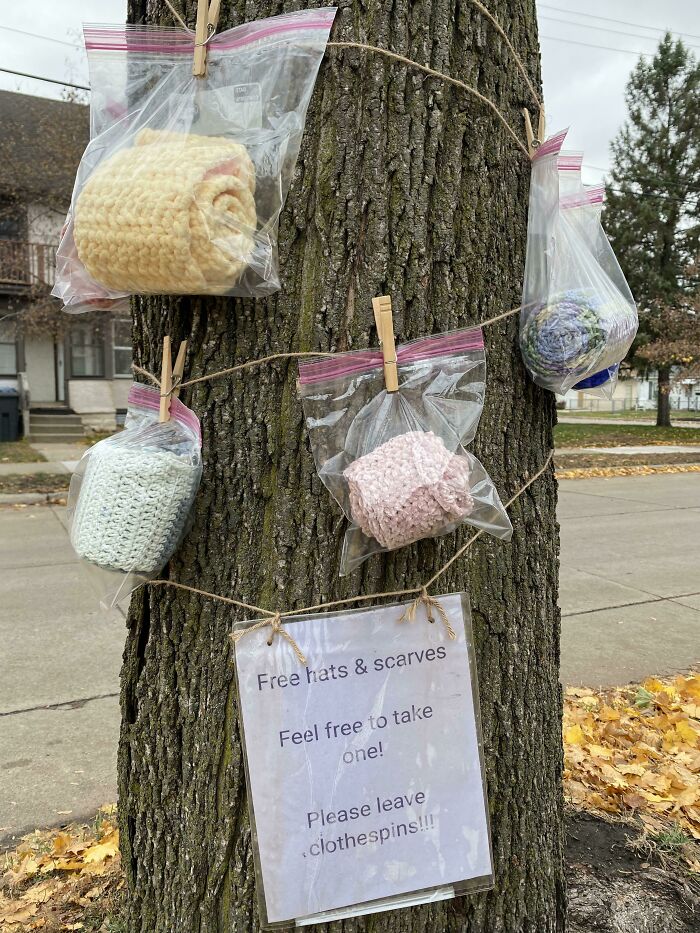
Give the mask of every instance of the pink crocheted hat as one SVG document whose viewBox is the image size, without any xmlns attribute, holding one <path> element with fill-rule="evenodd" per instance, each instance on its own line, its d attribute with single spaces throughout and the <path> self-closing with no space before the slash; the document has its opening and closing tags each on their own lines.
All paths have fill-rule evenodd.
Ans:
<svg viewBox="0 0 700 933">
<path fill-rule="evenodd" d="M 431 432 L 412 431 L 395 437 L 353 462 L 343 473 L 348 482 L 351 517 L 366 535 L 375 538 L 385 549 L 394 549 L 443 531 L 449 525 L 463 518 L 472 511 L 474 503 L 469 490 L 468 460 L 448 451 L 440 437 Z"/>
</svg>

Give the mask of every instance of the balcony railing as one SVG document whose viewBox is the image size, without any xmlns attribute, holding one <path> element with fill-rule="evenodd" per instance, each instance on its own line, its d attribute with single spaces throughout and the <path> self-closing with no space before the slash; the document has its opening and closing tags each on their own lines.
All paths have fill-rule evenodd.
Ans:
<svg viewBox="0 0 700 933">
<path fill-rule="evenodd" d="M 0 290 L 10 289 L 14 291 L 35 288 L 42 290 L 53 285 L 55 272 L 55 258 L 56 248 L 55 244 L 32 243 L 23 241 L 0 238 Z"/>
</svg>

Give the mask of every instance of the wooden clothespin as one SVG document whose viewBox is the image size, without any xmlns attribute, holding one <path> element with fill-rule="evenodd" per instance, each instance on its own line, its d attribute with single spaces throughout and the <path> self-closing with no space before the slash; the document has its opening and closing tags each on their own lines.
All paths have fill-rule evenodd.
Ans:
<svg viewBox="0 0 700 933">
<path fill-rule="evenodd" d="M 196 77 L 205 77 L 207 72 L 207 44 L 216 31 L 220 12 L 221 0 L 198 0 L 195 36 L 195 44 L 192 74 Z"/>
<path fill-rule="evenodd" d="M 170 420 L 170 415 L 171 395 L 173 374 L 171 348 L 171 343 L 169 335 L 163 338 L 163 354 L 161 371 L 160 392 L 160 403 L 159 422 L 163 423 Z"/>
<path fill-rule="evenodd" d="M 535 136 L 532 125 L 529 110 L 525 107 L 523 111 L 524 116 L 528 150 L 531 160 L 535 155 L 537 150 L 545 138 L 546 129 L 544 108 L 540 108 L 538 120 L 538 125 L 537 136 Z"/>
<path fill-rule="evenodd" d="M 173 369 L 173 382 L 175 386 L 172 392 L 172 397 L 179 398 L 180 392 L 180 386 L 184 373 L 185 359 L 187 347 L 187 340 L 183 340 L 180 344 L 176 360 Z"/>
<path fill-rule="evenodd" d="M 375 297 L 372 302 L 377 330 L 384 361 L 384 374 L 386 390 L 390 392 L 397 392 L 399 387 L 392 311 L 391 296 Z"/>
</svg>

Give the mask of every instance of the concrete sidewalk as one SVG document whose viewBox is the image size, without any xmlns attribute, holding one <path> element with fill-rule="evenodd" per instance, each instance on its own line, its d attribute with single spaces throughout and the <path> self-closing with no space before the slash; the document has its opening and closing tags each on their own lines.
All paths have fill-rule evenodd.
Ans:
<svg viewBox="0 0 700 933">
<path fill-rule="evenodd" d="M 88 448 L 88 445 L 81 443 L 32 443 L 30 446 L 41 455 L 45 457 L 47 462 L 53 463 L 58 462 L 76 462 L 81 458 Z"/>
<path fill-rule="evenodd" d="M 37 474 L 64 475 L 73 472 L 75 466 L 89 447 L 83 444 L 53 444 L 29 444 L 31 448 L 43 456 L 45 460 L 38 462 L 0 462 L 0 477 L 12 475 L 33 475 Z"/>
<path fill-rule="evenodd" d="M 23 462 L 19 463 L 0 463 L 0 476 L 49 474 L 47 475 L 64 475 L 72 472 L 70 462 Z"/>
<path fill-rule="evenodd" d="M 0 695 L 0 841 L 34 828 L 90 817 L 101 804 L 116 799 L 115 762 L 119 726 L 118 675 L 125 634 L 123 616 L 100 611 L 94 581 L 76 559 L 67 538 L 64 508 L 44 506 L 15 511 L 0 508 L 0 604 L 4 608 L 0 628 L 3 656 Z M 562 649 L 562 681 L 572 684 L 613 685 L 688 668 L 700 660 L 700 478 L 696 473 L 565 481 L 560 484 Z"/>
<path fill-rule="evenodd" d="M 605 418 L 603 415 L 580 416 L 567 415 L 563 412 L 559 412 L 557 419 L 558 423 L 574 424 L 603 424 L 611 426 L 624 425 L 656 426 L 656 417 L 655 413 L 650 414 L 649 418 L 636 419 L 628 418 L 627 419 L 612 417 Z M 672 412 L 671 420 L 674 427 L 689 427 L 700 428 L 700 418 L 692 418 L 674 417 L 674 413 Z"/>
<path fill-rule="evenodd" d="M 560 604 L 562 612 L 562 680 L 566 683 L 592 686 L 622 684 L 651 675 L 685 670 L 700 662 L 700 573 L 697 562 L 700 551 L 700 476 L 683 473 L 567 481 L 561 482 L 558 513 L 561 530 Z"/>
</svg>

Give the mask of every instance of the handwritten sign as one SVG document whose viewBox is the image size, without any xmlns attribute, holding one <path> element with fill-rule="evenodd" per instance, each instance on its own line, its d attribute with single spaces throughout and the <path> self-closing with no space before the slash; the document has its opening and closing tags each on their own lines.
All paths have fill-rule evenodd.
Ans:
<svg viewBox="0 0 700 933">
<path fill-rule="evenodd" d="M 252 816 L 257 847 L 258 889 L 263 917 L 268 924 L 330 913 L 336 918 L 453 895 L 492 882 L 492 867 L 479 732 L 473 656 L 466 596 L 455 594 L 439 598 L 458 637 L 452 642 L 441 623 L 429 624 L 422 609 L 413 623 L 398 624 L 402 605 L 284 620 L 308 657 L 307 666 L 300 665 L 281 637 L 267 645 L 268 630 L 251 632 L 237 642 L 236 661 Z"/>
</svg>

